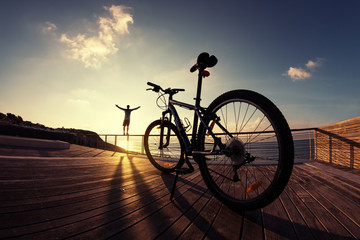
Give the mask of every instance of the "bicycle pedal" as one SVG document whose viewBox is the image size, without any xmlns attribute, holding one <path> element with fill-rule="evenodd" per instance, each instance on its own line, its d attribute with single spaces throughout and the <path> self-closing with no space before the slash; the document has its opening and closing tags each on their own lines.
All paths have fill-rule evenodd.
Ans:
<svg viewBox="0 0 360 240">
<path fill-rule="evenodd" d="M 180 168 L 175 170 L 177 174 L 189 174 L 193 172 L 195 170 L 188 168 Z"/>
</svg>

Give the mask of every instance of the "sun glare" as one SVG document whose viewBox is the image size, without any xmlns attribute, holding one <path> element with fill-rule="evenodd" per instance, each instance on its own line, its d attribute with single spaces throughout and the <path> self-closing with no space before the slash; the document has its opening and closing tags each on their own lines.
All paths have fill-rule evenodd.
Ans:
<svg viewBox="0 0 360 240">
<path fill-rule="evenodd" d="M 115 135 L 110 135 L 105 138 L 106 137 L 102 136 L 102 139 L 108 143 L 113 144 L 122 148 L 126 150 L 126 151 L 130 151 L 141 152 L 142 150 L 142 136 L 135 136 L 119 135 L 113 136 Z"/>
</svg>

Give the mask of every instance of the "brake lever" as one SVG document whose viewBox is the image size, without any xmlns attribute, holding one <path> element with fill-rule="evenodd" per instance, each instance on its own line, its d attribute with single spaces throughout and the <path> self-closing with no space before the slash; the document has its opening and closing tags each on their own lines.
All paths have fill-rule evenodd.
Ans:
<svg viewBox="0 0 360 240">
<path fill-rule="evenodd" d="M 148 88 L 147 90 L 146 88 L 146 91 L 153 90 L 152 88 Z"/>
</svg>

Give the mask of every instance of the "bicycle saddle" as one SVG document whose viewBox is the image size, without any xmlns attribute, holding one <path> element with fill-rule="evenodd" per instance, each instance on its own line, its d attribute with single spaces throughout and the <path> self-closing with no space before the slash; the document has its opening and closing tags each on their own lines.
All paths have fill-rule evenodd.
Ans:
<svg viewBox="0 0 360 240">
<path fill-rule="evenodd" d="M 210 68 L 216 65 L 218 61 L 216 57 L 213 55 L 210 56 L 209 53 L 204 52 L 200 54 L 197 59 L 197 63 L 192 67 L 191 66 L 190 72 L 194 72 L 196 69 L 200 69 L 204 70 L 206 68 Z"/>
</svg>

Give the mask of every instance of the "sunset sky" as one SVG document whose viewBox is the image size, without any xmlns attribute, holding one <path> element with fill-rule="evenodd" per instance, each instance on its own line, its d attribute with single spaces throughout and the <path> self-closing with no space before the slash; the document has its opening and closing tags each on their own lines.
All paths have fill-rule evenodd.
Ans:
<svg viewBox="0 0 360 240">
<path fill-rule="evenodd" d="M 148 81 L 167 87 L 185 88 L 187 92 L 176 95 L 177 100 L 192 103 L 196 88 L 196 74 L 191 74 L 189 70 L 199 53 L 208 52 L 217 56 L 219 63 L 210 70 L 211 76 L 203 81 L 202 105 L 206 106 L 221 93 L 234 89 L 251 89 L 268 97 L 280 108 L 292 128 L 317 127 L 360 116 L 360 0 L 278 1 L 206 1 L 130 0 L 126 1 L 106 0 L 47 0 L 39 1 L 1 0 L 0 5 L 0 112 L 21 115 L 23 119 L 55 128 L 61 127 L 91 130 L 101 134 L 122 133 L 123 112 L 116 108 L 115 103 L 121 106 L 142 107 L 132 113 L 130 134 L 143 134 L 148 124 L 159 117 L 161 113 L 155 102 L 157 95 L 146 90 Z"/>
</svg>

